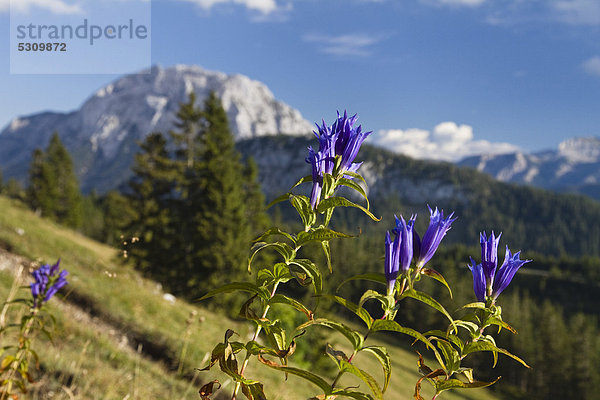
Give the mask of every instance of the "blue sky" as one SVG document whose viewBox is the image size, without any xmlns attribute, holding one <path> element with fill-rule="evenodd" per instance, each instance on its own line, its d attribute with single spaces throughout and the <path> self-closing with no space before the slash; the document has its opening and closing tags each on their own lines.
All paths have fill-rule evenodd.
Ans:
<svg viewBox="0 0 600 400">
<path fill-rule="evenodd" d="M 529 151 L 553 148 L 566 137 L 600 135 L 600 0 L 172 0 L 152 2 L 152 62 L 164 66 L 185 63 L 230 73 L 240 73 L 264 82 L 278 98 L 299 109 L 307 119 L 332 121 L 337 109 L 359 114 L 363 128 L 374 131 L 372 141 L 422 157 L 451 159 L 470 151 L 505 151 L 517 147 Z M 118 75 L 9 75 L 8 40 L 0 41 L 0 125 L 4 125 L 16 116 L 46 110 L 68 111 L 79 107 L 86 98 Z M 17 0 L 60 13 L 69 13 L 78 0 Z M 9 37 L 8 0 L 0 0 L 0 36 Z"/>
</svg>

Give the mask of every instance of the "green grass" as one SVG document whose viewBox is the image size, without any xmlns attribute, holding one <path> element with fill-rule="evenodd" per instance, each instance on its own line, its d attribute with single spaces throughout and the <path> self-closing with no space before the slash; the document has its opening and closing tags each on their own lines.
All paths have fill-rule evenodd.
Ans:
<svg viewBox="0 0 600 400">
<path fill-rule="evenodd" d="M 246 341 L 251 333 L 249 324 L 233 321 L 200 307 L 177 299 L 174 304 L 165 300 L 158 284 L 142 277 L 138 272 L 118 261 L 120 255 L 118 251 L 37 216 L 17 202 L 0 197 L 0 246 L 36 262 L 50 263 L 60 257 L 62 267 L 69 270 L 69 283 L 62 299 L 52 300 L 48 308 L 56 318 L 53 344 L 40 337 L 33 344 L 41 359 L 40 369 L 34 374 L 36 381 L 27 399 L 199 399 L 195 383 L 220 379 L 223 393 L 230 393 L 233 385 L 215 366 L 210 372 L 195 372 L 194 368 L 206 366 L 209 353 L 217 342 L 222 341 L 225 330 L 229 327 L 239 333 L 239 341 Z M 245 375 L 263 381 L 269 399 L 305 399 L 319 393 L 314 386 L 294 376 L 285 380 L 282 374 L 258 365 L 254 359 Z M 411 399 L 417 378 L 415 353 L 388 345 L 393 363 L 393 374 L 385 399 Z M 489 390 L 479 389 L 455 394 L 446 392 L 440 399 L 496 399 Z M 371 372 L 381 384 L 382 378 L 381 367 L 375 359 L 361 355 L 356 359 L 360 367 Z M 0 272 L 0 297 L 6 298 L 14 276 L 7 270 Z M 187 340 L 188 347 L 180 376 L 177 372 L 182 347 Z M 361 383 L 345 375 L 341 385 L 355 386 Z M 424 392 L 431 398 L 431 389 L 424 383 Z M 342 343 L 340 337 L 332 336 L 332 343 Z M 385 344 L 376 338 L 369 344 Z M 27 297 L 27 290 L 18 293 Z M 18 310 L 13 306 L 13 318 Z M 198 313 L 190 320 L 192 312 Z"/>
</svg>

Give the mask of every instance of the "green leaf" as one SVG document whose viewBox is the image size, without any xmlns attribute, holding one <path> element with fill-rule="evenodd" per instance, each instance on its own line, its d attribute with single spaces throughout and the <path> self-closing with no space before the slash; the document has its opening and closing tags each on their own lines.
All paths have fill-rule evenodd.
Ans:
<svg viewBox="0 0 600 400">
<path fill-rule="evenodd" d="M 361 348 L 364 340 L 362 336 L 345 325 L 341 323 L 323 318 L 319 318 L 307 322 L 297 327 L 296 330 L 298 331 L 312 325 L 318 325 L 327 327 L 336 330 L 346 337 L 350 342 L 355 350 L 357 350 Z"/>
<path fill-rule="evenodd" d="M 253 260 L 257 253 L 267 248 L 272 248 L 275 250 L 284 258 L 285 262 L 288 262 L 293 259 L 296 255 L 296 251 L 290 246 L 286 243 L 282 242 L 267 243 L 263 242 L 259 242 L 254 245 L 254 250 L 249 259 L 248 260 L 248 272 L 252 271 L 251 270 L 251 265 Z"/>
<path fill-rule="evenodd" d="M 286 193 L 284 194 L 279 196 L 269 203 L 266 207 L 266 209 L 268 209 L 274 205 L 287 200 L 292 196 L 294 196 L 290 193 Z"/>
<path fill-rule="evenodd" d="M 491 325 L 495 325 L 499 327 L 498 333 L 500 332 L 502 328 L 504 328 L 508 330 L 513 334 L 517 334 L 517 331 L 511 326 L 500 318 L 492 316 L 489 317 L 489 318 L 485 320 L 485 326 Z"/>
<path fill-rule="evenodd" d="M 309 320 L 313 318 L 313 312 L 306 307 L 301 303 L 296 300 L 281 294 L 276 294 L 269 300 L 269 304 L 286 304 L 305 314 Z"/>
<path fill-rule="evenodd" d="M 334 396 L 342 396 L 352 398 L 358 400 L 373 400 L 373 397 L 371 395 L 360 392 L 353 391 L 346 389 L 337 389 L 332 392 L 333 397 Z"/>
<path fill-rule="evenodd" d="M 356 178 L 363 182 L 366 186 L 367 184 L 364 178 L 359 174 L 355 172 L 345 171 L 344 174 L 345 176 L 349 176 L 353 178 Z"/>
<path fill-rule="evenodd" d="M 448 341 L 438 338 L 433 338 L 437 341 L 437 345 L 445 359 L 446 363 L 446 371 L 447 375 L 451 375 L 455 372 L 460 368 L 460 355 L 456 349 Z"/>
<path fill-rule="evenodd" d="M 381 389 L 375 379 L 371 375 L 355 366 L 347 361 L 341 359 L 340 366 L 341 366 L 340 370 L 343 372 L 348 372 L 360 378 L 364 382 L 368 385 L 376 399 L 383 400 L 383 394 Z"/>
<path fill-rule="evenodd" d="M 329 241 L 325 240 L 321 242 L 321 244 L 322 248 L 325 255 L 329 272 L 332 273 L 331 253 L 330 248 Z"/>
<path fill-rule="evenodd" d="M 428 336 L 436 336 L 443 339 L 447 339 L 453 344 L 459 348 L 462 352 L 464 345 L 461 339 L 456 335 L 446 332 L 439 330 L 431 330 L 429 331 L 424 333 L 423 335 L 427 337 Z"/>
<path fill-rule="evenodd" d="M 340 296 L 326 295 L 327 298 L 330 298 L 342 305 L 352 312 L 364 321 L 368 328 L 370 328 L 373 322 L 373 319 L 368 312 L 362 307 Z"/>
<path fill-rule="evenodd" d="M 295 245 L 295 238 L 290 234 L 286 232 L 281 230 L 277 227 L 272 227 L 263 233 L 261 236 L 254 240 L 255 244 L 257 242 L 263 242 L 268 238 L 276 235 L 283 236 L 287 238 L 294 243 L 294 247 Z"/>
<path fill-rule="evenodd" d="M 468 382 L 464 382 L 458 379 L 450 379 L 442 381 L 435 381 L 436 393 L 440 393 L 443 391 L 453 389 L 473 389 L 487 387 L 492 385 L 498 381 L 500 378 L 499 376 L 497 379 L 491 382 L 484 382 L 478 381 Z"/>
<path fill-rule="evenodd" d="M 429 295 L 425 293 L 417 291 L 413 289 L 408 289 L 400 296 L 400 300 L 404 298 L 409 297 L 422 302 L 426 304 L 435 309 L 447 317 L 452 324 L 456 330 L 456 327 L 454 321 L 450 315 L 440 303 Z"/>
<path fill-rule="evenodd" d="M 289 263 L 290 269 L 291 271 L 292 266 L 296 265 L 306 274 L 311 278 L 314 286 L 315 294 L 319 295 L 322 291 L 322 279 L 321 274 L 317 266 L 311 261 L 307 259 L 295 259 Z"/>
<path fill-rule="evenodd" d="M 363 196 L 363 197 L 366 201 L 367 205 L 366 209 L 370 209 L 370 206 L 368 198 L 366 193 L 362 187 L 354 181 L 350 179 L 346 178 L 341 178 L 337 180 L 337 185 L 340 185 L 348 187 L 356 191 Z"/>
<path fill-rule="evenodd" d="M 290 188 L 290 191 L 296 187 L 304 183 L 311 182 L 312 182 L 312 175 L 307 175 L 302 178 L 295 184 Z"/>
<path fill-rule="evenodd" d="M 316 215 L 310 203 L 310 199 L 308 197 L 300 195 L 291 195 L 289 198 L 291 205 L 296 209 L 304 224 L 305 228 L 312 226 L 316 221 Z"/>
<path fill-rule="evenodd" d="M 382 392 L 386 392 L 391 376 L 391 360 L 388 352 L 386 348 L 382 346 L 367 346 L 362 349 L 362 351 L 366 351 L 374 355 L 382 365 L 384 376 L 384 384 Z"/>
<path fill-rule="evenodd" d="M 447 289 L 449 293 L 451 298 L 453 298 L 453 295 L 451 289 L 449 285 L 443 276 L 438 272 L 433 269 L 429 268 L 422 268 L 420 273 L 436 280 L 444 285 Z"/>
<path fill-rule="evenodd" d="M 323 226 L 320 226 L 316 228 L 312 228 L 307 232 L 302 232 L 298 234 L 296 245 L 299 247 L 311 242 L 320 241 L 318 242 L 326 241 L 337 238 L 352 238 L 356 236 L 345 234 L 346 233 L 337 232 Z"/>
<path fill-rule="evenodd" d="M 330 386 L 324 379 L 317 375 L 312 373 L 312 372 L 297 368 L 286 366 L 280 365 L 272 361 L 266 359 L 260 355 L 257 356 L 258 360 L 265 365 L 271 368 L 290 374 L 300 377 L 314 384 L 320 388 L 326 395 L 330 394 L 332 390 Z"/>
<path fill-rule="evenodd" d="M 317 208 L 317 212 L 322 213 L 331 208 L 338 207 L 352 207 L 357 208 L 367 215 L 373 220 L 378 222 L 382 219 L 375 217 L 369 210 L 364 207 L 352 202 L 344 197 L 335 196 L 323 200 L 318 204 Z"/>
<path fill-rule="evenodd" d="M 500 353 L 505 355 L 517 361 L 527 368 L 530 368 L 527 363 L 520 358 L 516 356 L 504 349 L 497 347 L 491 343 L 486 341 L 477 341 L 466 344 L 463 350 L 462 355 L 463 357 L 467 355 L 475 352 L 488 351 Z"/>
<path fill-rule="evenodd" d="M 477 324 L 469 321 L 459 320 L 455 320 L 455 326 L 458 327 L 464 328 L 472 336 L 470 337 L 475 337 L 479 336 L 480 328 Z"/>
<path fill-rule="evenodd" d="M 360 274 L 347 279 L 340 283 L 336 289 L 337 292 L 344 284 L 345 284 L 351 281 L 360 280 L 365 280 L 383 284 L 387 286 L 387 281 L 384 274 L 380 273 L 369 273 L 365 274 Z"/>
<path fill-rule="evenodd" d="M 390 320 L 376 319 L 371 328 L 371 332 L 384 331 L 389 331 L 401 333 L 405 334 L 421 341 L 422 342 L 433 351 L 437 353 L 436 349 L 433 345 L 424 335 L 417 331 L 411 328 L 407 328 L 402 326 L 395 321 Z"/>
<path fill-rule="evenodd" d="M 201 297 L 198 301 L 201 301 L 214 296 L 218 294 L 231 292 L 236 291 L 244 291 L 256 294 L 257 295 L 265 300 L 269 299 L 270 295 L 269 291 L 265 287 L 259 286 L 249 282 L 236 282 L 227 284 L 211 291 Z"/>
<path fill-rule="evenodd" d="M 396 300 L 391 296 L 384 295 L 376 291 L 372 290 L 366 290 L 361 297 L 358 304 L 361 308 L 365 302 L 370 299 L 375 299 L 379 301 L 383 306 L 385 310 L 392 309 Z"/>
<path fill-rule="evenodd" d="M 340 368 L 340 364 L 341 360 L 348 361 L 348 358 L 346 354 L 342 351 L 335 350 L 329 343 L 327 343 L 326 348 L 326 353 Z"/>
<path fill-rule="evenodd" d="M 474 302 L 474 303 L 470 303 L 465 305 L 461 307 L 461 309 L 472 308 L 477 309 L 481 309 L 486 310 L 487 308 L 484 302 Z"/>
</svg>

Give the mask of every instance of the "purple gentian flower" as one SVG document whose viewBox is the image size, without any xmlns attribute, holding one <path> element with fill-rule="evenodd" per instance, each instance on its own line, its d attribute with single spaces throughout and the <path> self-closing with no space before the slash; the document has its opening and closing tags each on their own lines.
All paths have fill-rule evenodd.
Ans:
<svg viewBox="0 0 600 400">
<path fill-rule="evenodd" d="M 504 261 L 498 270 L 492 288 L 492 298 L 496 299 L 501 292 L 509 285 L 519 268 L 526 263 L 530 262 L 532 260 L 520 260 L 520 251 L 519 251 L 513 255 L 507 245 L 506 249 Z"/>
<path fill-rule="evenodd" d="M 502 234 L 501 234 L 496 238 L 493 231 L 489 237 L 487 237 L 485 232 L 480 233 L 480 242 L 481 248 L 483 273 L 484 273 L 487 284 L 486 290 L 489 292 L 494 281 L 494 277 L 497 266 L 498 257 L 497 256 L 499 240 Z"/>
<path fill-rule="evenodd" d="M 393 231 L 397 236 L 400 239 L 398 244 L 397 251 L 399 255 L 399 260 L 400 266 L 403 272 L 408 272 L 413 256 L 413 229 L 416 216 L 412 215 L 407 224 L 402 215 L 399 219 L 396 215 L 395 217 L 396 221 L 396 227 Z"/>
<path fill-rule="evenodd" d="M 399 246 L 400 237 L 397 235 L 393 243 L 391 240 L 390 233 L 386 231 L 385 244 L 385 275 L 387 282 L 387 291 L 388 295 L 393 294 L 394 289 L 396 280 L 399 270 L 399 261 L 398 252 L 394 250 Z"/>
<path fill-rule="evenodd" d="M 336 121 L 329 128 L 323 121 L 321 126 L 317 125 L 318 132 L 314 132 L 319 141 L 319 150 L 316 152 L 309 146 L 309 155 L 305 160 L 312 165 L 313 187 L 311 194 L 311 207 L 316 208 L 320 200 L 322 186 L 323 184 L 322 179 L 324 174 L 336 174 L 336 177 L 343 176 L 343 172 L 356 172 L 362 163 L 353 163 L 357 155 L 361 145 L 366 138 L 371 132 L 363 132 L 361 126 L 355 129 L 353 126 L 357 119 L 356 115 L 348 118 L 346 111 L 342 117 L 338 112 Z M 337 170 L 334 172 L 337 156 L 341 157 L 340 163 Z"/>
<path fill-rule="evenodd" d="M 497 269 L 497 251 L 494 255 L 489 251 L 491 247 L 496 251 L 500 235 L 495 239 L 493 233 L 488 239 L 484 233 L 480 234 L 482 250 L 482 264 L 478 264 L 472 259 L 469 267 L 473 275 L 473 287 L 478 301 L 485 302 L 486 295 L 494 301 L 510 283 L 520 267 L 532 260 L 520 260 L 520 251 L 513 255 L 507 246 L 504 260 L 501 266 Z"/>
<path fill-rule="evenodd" d="M 55 264 L 51 266 L 47 264 L 41 266 L 32 273 L 34 281 L 30 286 L 34 304 L 34 308 L 40 307 L 42 303 L 46 302 L 62 288 L 68 283 L 66 279 L 68 272 L 65 270 L 59 271 L 59 267 L 60 259 Z"/>
<path fill-rule="evenodd" d="M 476 264 L 474 260 L 471 257 L 471 263 L 473 263 L 469 267 L 473 275 L 473 283 L 474 291 L 478 301 L 483 302 L 485 301 L 486 287 L 486 279 L 484 275 L 482 264 Z"/>
<path fill-rule="evenodd" d="M 415 241 L 419 250 L 419 256 L 416 263 L 419 270 L 433 257 L 443 238 L 451 227 L 452 222 L 456 220 L 456 218 L 452 218 L 455 213 L 451 213 L 448 217 L 444 219 L 443 211 L 438 211 L 437 206 L 434 211 L 428 206 L 430 213 L 430 221 L 428 229 L 421 240 L 416 234 L 415 236 Z"/>
</svg>

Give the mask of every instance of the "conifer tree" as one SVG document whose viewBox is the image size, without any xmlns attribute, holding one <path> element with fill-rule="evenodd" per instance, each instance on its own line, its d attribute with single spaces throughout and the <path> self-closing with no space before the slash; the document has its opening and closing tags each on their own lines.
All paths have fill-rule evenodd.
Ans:
<svg viewBox="0 0 600 400">
<path fill-rule="evenodd" d="M 196 230 L 195 235 L 198 245 L 196 254 L 199 270 L 188 283 L 200 295 L 206 288 L 232 280 L 235 276 L 243 273 L 251 237 L 246 205 L 246 194 L 244 189 L 243 168 L 239 154 L 236 150 L 233 136 L 230 130 L 227 117 L 220 100 L 212 91 L 204 102 L 203 113 L 203 123 L 200 137 L 201 145 L 198 179 L 203 190 L 190 193 L 191 201 L 195 208 L 194 219 Z"/>
<path fill-rule="evenodd" d="M 173 166 L 167 148 L 167 141 L 161 133 L 152 133 L 140 144 L 141 152 L 136 154 L 133 168 L 134 176 L 129 185 L 130 189 L 128 196 L 136 216 L 128 228 L 130 235 L 140 239 L 126 249 L 134 258 L 138 267 L 146 271 L 160 281 L 166 284 L 172 284 L 174 272 L 173 259 L 177 245 L 173 241 L 174 237 L 172 204 L 175 181 L 173 177 Z"/>
<path fill-rule="evenodd" d="M 82 200 L 76 175 L 70 155 L 60 140 L 58 133 L 54 133 L 45 152 L 39 149 L 34 150 L 29 172 L 29 186 L 27 192 L 27 198 L 31 207 L 42 215 L 72 227 L 79 227 L 81 223 L 81 204 Z"/>
</svg>

